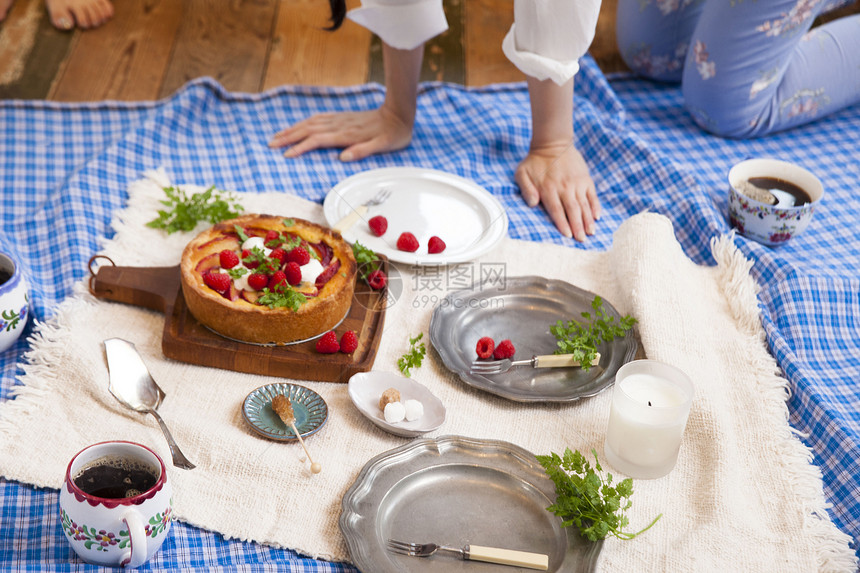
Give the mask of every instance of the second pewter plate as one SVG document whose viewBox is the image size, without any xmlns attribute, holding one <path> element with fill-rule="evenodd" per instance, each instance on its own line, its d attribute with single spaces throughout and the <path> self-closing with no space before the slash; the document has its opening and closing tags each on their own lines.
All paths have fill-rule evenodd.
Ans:
<svg viewBox="0 0 860 573">
<path fill-rule="evenodd" d="M 613 383 L 617 369 L 634 358 L 638 345 L 631 332 L 597 348 L 601 355 L 600 362 L 586 371 L 579 368 L 536 368 L 521 366 L 504 373 L 492 375 L 471 374 L 469 370 L 472 361 L 477 359 L 475 347 L 481 337 L 490 336 L 497 342 L 510 338 L 516 349 L 515 359 L 527 359 L 535 355 L 552 354 L 556 348 L 556 339 L 548 329 L 558 321 L 581 320 L 581 312 L 593 312 L 591 304 L 596 295 L 563 281 L 534 276 L 507 277 L 501 284 L 485 285 L 448 294 L 433 310 L 430 327 L 430 339 L 447 367 L 469 385 L 512 400 L 522 402 L 565 402 L 596 395 Z M 620 319 L 618 311 L 604 298 L 603 307 L 610 316 Z"/>
<path fill-rule="evenodd" d="M 380 205 L 370 207 L 366 215 L 343 233 L 344 239 L 351 243 L 357 241 L 376 252 L 386 255 L 391 261 L 417 265 L 442 265 L 469 261 L 487 252 L 497 245 L 507 234 L 508 220 L 504 207 L 491 193 L 471 180 L 447 172 L 417 167 L 389 167 L 360 172 L 345 179 L 330 190 L 324 201 L 324 214 L 328 224 L 333 227 L 356 207 L 371 199 L 385 187 L 392 191 L 390 197 Z M 401 251 L 396 247 L 397 238 L 405 231 L 412 232 L 420 242 L 419 250 L 413 253 Z M 376 215 L 384 215 L 388 221 L 388 229 L 382 237 L 377 237 L 370 232 L 366 221 Z M 447 244 L 443 253 L 427 254 L 428 239 L 435 234 Z"/>
</svg>

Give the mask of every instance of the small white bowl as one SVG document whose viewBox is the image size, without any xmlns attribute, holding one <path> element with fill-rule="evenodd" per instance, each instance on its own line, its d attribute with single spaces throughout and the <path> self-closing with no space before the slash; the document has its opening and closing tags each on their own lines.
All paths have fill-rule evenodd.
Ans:
<svg viewBox="0 0 860 573">
<path fill-rule="evenodd" d="M 737 229 L 739 233 L 764 245 L 773 246 L 781 245 L 805 230 L 824 194 L 824 190 L 821 181 L 809 171 L 795 164 L 775 159 L 750 159 L 734 165 L 729 172 L 729 216 L 730 224 Z M 803 205 L 790 207 L 767 204 L 745 195 L 738 190 L 739 183 L 755 177 L 772 177 L 793 183 L 809 193 L 811 201 Z"/>
<path fill-rule="evenodd" d="M 377 371 L 355 373 L 350 379 L 348 385 L 349 396 L 359 411 L 377 426 L 393 434 L 404 437 L 414 437 L 437 429 L 445 422 L 446 410 L 441 401 L 424 386 L 413 380 L 390 372 Z M 379 400 L 384 391 L 392 387 L 399 391 L 403 402 L 410 399 L 420 400 L 425 411 L 422 417 L 413 421 L 405 421 L 394 424 L 388 423 L 379 407 Z"/>
</svg>

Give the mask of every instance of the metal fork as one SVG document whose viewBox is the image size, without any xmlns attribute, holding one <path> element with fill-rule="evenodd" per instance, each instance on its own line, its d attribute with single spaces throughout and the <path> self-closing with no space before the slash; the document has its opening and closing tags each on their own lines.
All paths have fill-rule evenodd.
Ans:
<svg viewBox="0 0 860 573">
<path fill-rule="evenodd" d="M 470 373 L 475 374 L 489 375 L 503 373 L 509 371 L 511 368 L 519 366 L 530 365 L 535 368 L 544 368 L 551 367 L 555 368 L 564 367 L 576 367 L 581 366 L 579 362 L 573 359 L 573 354 L 562 354 L 558 355 L 540 355 L 534 356 L 530 359 L 516 360 L 505 359 L 493 361 L 475 361 L 471 363 L 470 369 Z M 596 353 L 592 364 L 597 364 L 600 359 L 600 354 Z"/>
<path fill-rule="evenodd" d="M 464 560 L 471 560 L 543 570 L 548 570 L 548 555 L 513 550 L 473 545 L 467 545 L 462 548 L 440 545 L 432 543 L 410 543 L 389 539 L 386 544 L 388 549 L 392 552 L 415 557 L 428 557 L 439 551 L 452 553 Z"/>
<path fill-rule="evenodd" d="M 333 229 L 338 232 L 342 233 L 348 229 L 353 225 L 367 212 L 369 207 L 375 206 L 383 203 L 389 198 L 392 192 L 389 187 L 383 187 L 378 191 L 376 195 L 363 204 L 353 208 L 350 212 L 334 225 Z"/>
</svg>

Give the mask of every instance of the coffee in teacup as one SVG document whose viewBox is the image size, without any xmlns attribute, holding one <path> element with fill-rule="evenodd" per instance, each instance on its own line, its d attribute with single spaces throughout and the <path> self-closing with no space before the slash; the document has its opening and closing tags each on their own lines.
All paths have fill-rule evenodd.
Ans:
<svg viewBox="0 0 860 573">
<path fill-rule="evenodd" d="M 159 473 L 159 469 L 135 457 L 126 457 L 114 455 L 109 455 L 97 459 L 83 467 L 73 479 L 76 486 L 86 493 L 96 497 L 111 499 L 119 499 L 133 497 L 147 491 L 156 484 Z"/>
</svg>

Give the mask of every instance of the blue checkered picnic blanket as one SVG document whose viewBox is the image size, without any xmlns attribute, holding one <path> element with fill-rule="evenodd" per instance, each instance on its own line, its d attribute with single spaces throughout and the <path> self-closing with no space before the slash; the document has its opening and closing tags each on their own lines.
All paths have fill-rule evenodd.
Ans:
<svg viewBox="0 0 860 573">
<path fill-rule="evenodd" d="M 59 104 L 39 101 L 0 101 L 0 248 L 15 253 L 31 284 L 31 315 L 45 320 L 87 272 L 87 262 L 110 232 L 111 215 L 126 204 L 128 185 L 147 170 L 164 166 L 173 182 L 207 184 L 248 193 L 279 190 L 321 202 L 331 186 L 354 173 L 379 167 L 413 165 L 451 172 L 472 179 L 498 197 L 510 214 L 510 237 L 567 244 L 572 248 L 607 250 L 617 227 L 630 215 L 646 210 L 667 214 L 687 255 L 701 264 L 713 264 L 708 241 L 728 231 L 726 177 L 730 165 L 753 155 L 794 160 L 820 175 L 828 193 L 806 233 L 780 248 L 767 248 L 738 236 L 733 240 L 755 263 L 752 271 L 762 288 L 760 298 L 768 344 L 791 383 L 790 420 L 812 450 L 823 472 L 833 520 L 858 541 L 860 534 L 860 390 L 855 382 L 860 379 L 860 228 L 857 222 L 858 203 L 860 108 L 854 108 L 791 132 L 753 141 L 722 140 L 702 133 L 683 110 L 680 88 L 622 77 L 607 79 L 588 57 L 576 81 L 576 144 L 587 156 L 605 210 L 596 235 L 582 246 L 557 234 L 544 210 L 526 208 L 513 179 L 513 171 L 528 149 L 530 130 L 529 98 L 524 83 L 474 88 L 438 83 L 423 84 L 413 142 L 408 149 L 349 164 L 339 163 L 334 150 L 318 151 L 290 161 L 265 144 L 277 129 L 317 112 L 375 107 L 381 103 L 384 90 L 376 84 L 347 88 L 286 87 L 254 95 L 229 93 L 211 78 L 193 81 L 167 100 L 142 103 Z M 74 571 L 97 569 L 80 563 L 65 540 L 58 518 L 57 493 L 0 479 L 0 570 Z M 352 566 L 304 558 L 291 551 L 224 539 L 221 535 L 177 523 L 161 551 L 141 570 L 225 570 L 356 571 Z M 0 357 L 0 400 L 12 399 L 30 322 L 23 338 Z"/>
</svg>

